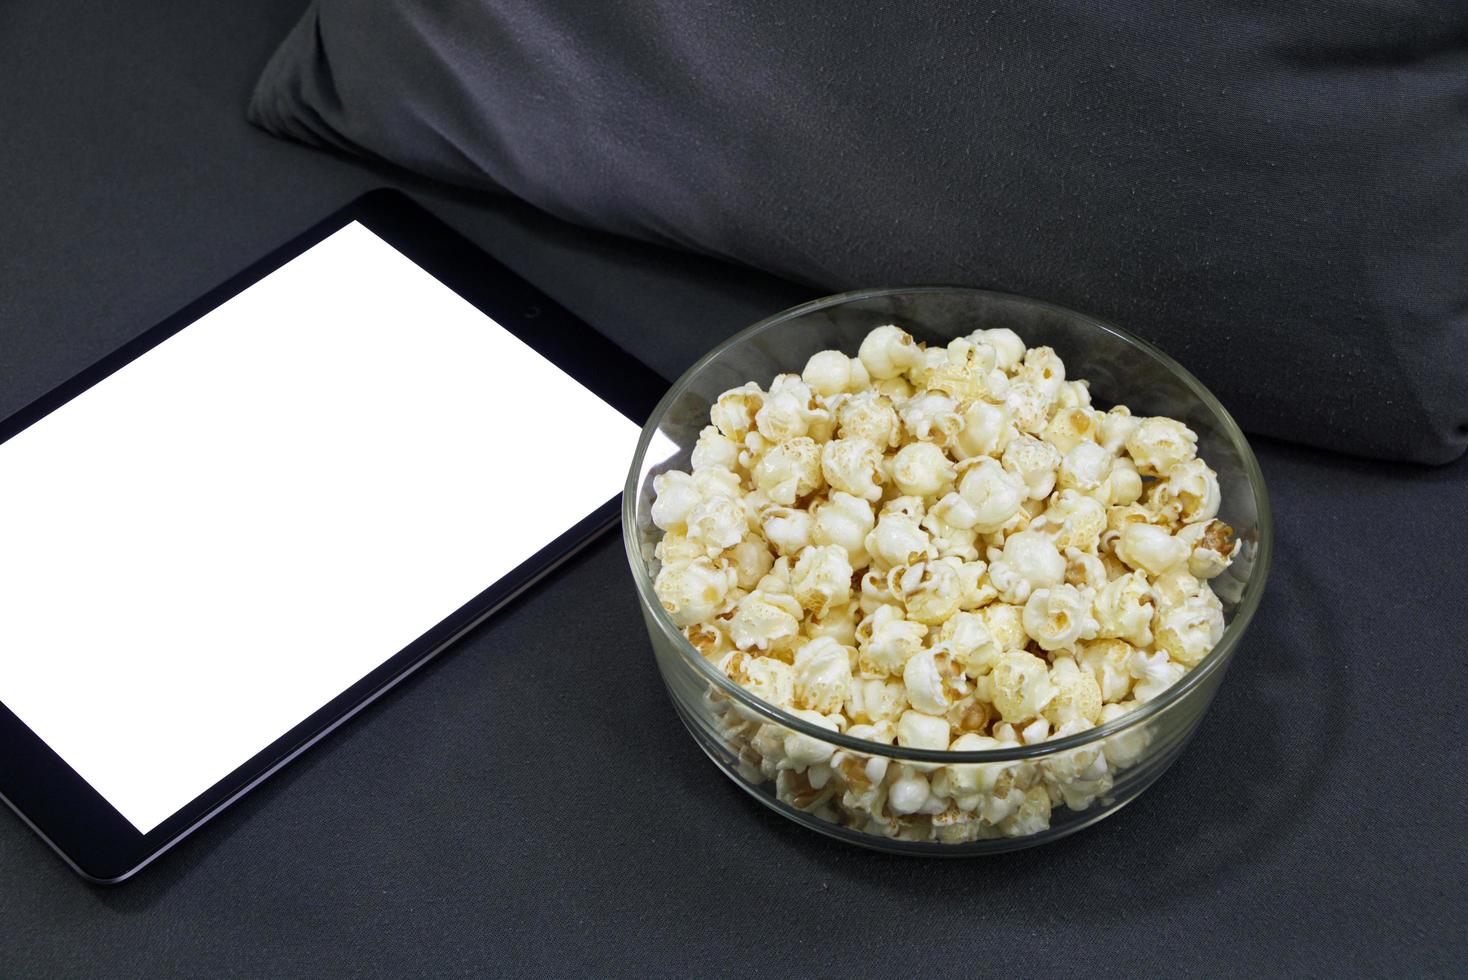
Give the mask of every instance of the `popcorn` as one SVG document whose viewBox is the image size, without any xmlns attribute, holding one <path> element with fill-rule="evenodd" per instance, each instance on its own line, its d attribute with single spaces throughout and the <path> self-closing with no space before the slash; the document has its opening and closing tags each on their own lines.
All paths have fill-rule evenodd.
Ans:
<svg viewBox="0 0 1468 980">
<path fill-rule="evenodd" d="M 915 440 L 929 440 L 945 446 L 964 426 L 964 420 L 958 410 L 958 401 L 940 392 L 929 391 L 906 400 L 897 411 L 905 429 Z"/>
<path fill-rule="evenodd" d="M 894 567 L 888 574 L 888 590 L 904 605 L 908 619 L 926 625 L 941 624 L 957 611 L 963 595 L 961 581 L 953 560 L 937 560 Z"/>
<path fill-rule="evenodd" d="M 838 545 L 846 550 L 852 568 L 860 568 L 868 562 L 865 540 L 876 525 L 871 503 L 853 494 L 838 490 L 831 493 L 826 501 L 817 504 L 813 510 L 814 517 L 808 536 L 809 542 L 821 545 Z"/>
<path fill-rule="evenodd" d="M 941 626 L 932 645 L 933 651 L 947 654 L 951 660 L 959 665 L 967 676 L 976 679 L 989 673 L 1003 649 L 989 629 L 981 615 L 974 613 L 960 612 L 952 615 Z"/>
<path fill-rule="evenodd" d="M 846 732 L 854 738 L 859 738 L 888 746 L 895 742 L 895 721 L 884 721 L 873 724 L 853 724 Z M 875 783 L 883 778 L 888 760 L 879 756 L 866 760 L 863 766 L 867 778 Z M 896 687 L 900 687 L 894 682 L 887 682 Z M 901 710 L 892 716 L 894 720 Z"/>
<path fill-rule="evenodd" d="M 777 791 L 782 799 L 795 808 L 815 814 L 820 815 L 834 794 L 834 787 L 819 789 L 812 785 L 805 766 L 798 768 L 780 768 L 775 775 Z"/>
<path fill-rule="evenodd" d="M 772 443 L 757 431 L 750 431 L 743 437 L 741 449 L 738 456 L 738 465 L 741 471 L 749 471 L 771 447 Z"/>
<path fill-rule="evenodd" d="M 810 437 L 799 437 L 775 445 L 760 458 L 753 471 L 754 487 L 765 492 L 773 502 L 788 506 L 794 504 L 798 498 L 805 497 L 824 486 L 824 478 L 821 471 L 821 450 Z"/>
<path fill-rule="evenodd" d="M 1012 372 L 1023 361 L 1026 349 L 1022 340 L 1014 331 L 1007 328 L 994 328 L 975 331 L 968 336 L 969 341 L 990 345 L 995 352 L 996 366 L 1003 371 Z"/>
<path fill-rule="evenodd" d="M 1043 717 L 1038 718 L 1024 726 L 1019 733 L 1021 741 L 1027 745 L 1038 744 L 1048 739 L 1050 735 L 1050 722 Z"/>
<path fill-rule="evenodd" d="M 657 475 L 652 479 L 655 498 L 650 509 L 650 516 L 655 526 L 665 531 L 682 530 L 686 525 L 687 514 L 703 499 L 691 475 L 682 471 L 672 470 Z"/>
<path fill-rule="evenodd" d="M 888 806 L 894 814 L 903 815 L 917 813 L 927 802 L 930 795 L 929 783 L 921 773 L 909 770 L 892 784 L 888 797 Z"/>
<path fill-rule="evenodd" d="M 1093 553 L 1083 552 L 1075 547 L 1065 548 L 1063 553 L 1067 563 L 1065 579 L 1065 584 L 1073 585 L 1079 588 L 1089 589 L 1093 593 L 1103 587 L 1109 580 L 1110 574 L 1103 560 Z"/>
<path fill-rule="evenodd" d="M 664 566 L 691 562 L 695 559 L 707 556 L 706 547 L 700 542 L 691 540 L 683 533 L 671 531 L 663 536 L 654 549 L 654 555 Z"/>
<path fill-rule="evenodd" d="M 1099 421 L 1099 437 L 1097 441 L 1113 455 L 1120 453 L 1136 430 L 1141 420 L 1135 417 L 1125 405 L 1117 405 L 1110 409 Z"/>
<path fill-rule="evenodd" d="M 919 527 L 928 532 L 930 539 L 930 550 L 938 559 L 952 559 L 958 562 L 972 562 L 978 560 L 978 534 L 973 530 L 953 526 L 943 519 L 941 513 L 936 508 L 922 519 Z"/>
<path fill-rule="evenodd" d="M 1001 764 L 980 764 L 968 763 L 944 767 L 933 778 L 934 791 L 953 800 L 959 809 L 967 811 L 977 810 L 984 796 L 992 792 L 1005 767 Z M 996 750 L 1002 747 L 1002 743 L 993 738 L 973 733 L 965 733 L 955 738 L 949 746 L 950 751 L 967 752 Z"/>
<path fill-rule="evenodd" d="M 733 653 L 721 668 L 727 677 L 762 700 L 778 707 L 790 707 L 794 698 L 794 671 L 790 665 L 773 658 L 752 656 L 742 653 Z"/>
<path fill-rule="evenodd" d="M 1152 738 L 1150 728 L 1143 727 L 1109 736 L 1102 742 L 1102 750 L 1108 763 L 1118 769 L 1128 768 L 1137 763 L 1150 743 Z M 1137 700 L 1105 705 L 1102 710 L 1101 723 L 1106 724 L 1131 712 L 1139 706 Z"/>
<path fill-rule="evenodd" d="M 913 442 L 898 451 L 891 461 L 889 468 L 893 482 L 903 494 L 925 497 L 932 497 L 944 493 L 953 483 L 956 477 L 956 468 L 939 447 L 929 442 Z"/>
<path fill-rule="evenodd" d="M 1191 574 L 1187 567 L 1180 565 L 1151 580 L 1149 592 L 1159 608 L 1169 608 L 1180 604 L 1190 596 L 1198 594 L 1202 586 L 1200 580 Z"/>
<path fill-rule="evenodd" d="M 722 393 L 710 411 L 710 420 L 722 435 L 731 440 L 740 441 L 755 427 L 755 416 L 764 403 L 764 392 L 758 384 L 751 381 L 740 387 Z"/>
<path fill-rule="evenodd" d="M 1102 549 L 1098 555 L 1104 567 L 1109 580 L 1129 573 L 1131 569 L 1122 562 L 1111 551 Z M 1103 543 L 1109 534 L 1112 538 L 1116 537 L 1108 531 L 1108 535 L 1103 535 Z"/>
<path fill-rule="evenodd" d="M 962 843 L 977 840 L 985 829 L 972 814 L 963 812 L 954 806 L 950 806 L 942 812 L 931 817 L 931 826 L 934 837 L 942 843 Z"/>
<path fill-rule="evenodd" d="M 1036 785 L 1025 790 L 1023 798 L 1015 812 L 1003 820 L 1000 826 L 1001 832 L 1008 837 L 1028 836 L 1049 828 L 1052 806 L 1048 793 L 1043 786 Z"/>
<path fill-rule="evenodd" d="M 971 519 L 969 527 L 981 533 L 992 533 L 998 530 L 1019 511 L 1027 492 L 1023 480 L 1007 472 L 994 458 L 982 457 L 978 463 L 965 469 L 959 482 L 958 494 L 971 509 L 971 515 L 959 514 L 960 518 Z"/>
<path fill-rule="evenodd" d="M 900 376 L 874 382 L 873 389 L 878 393 L 887 397 L 895 403 L 899 403 L 911 397 L 915 393 L 915 389 L 906 377 Z"/>
<path fill-rule="evenodd" d="M 1001 554 L 1004 542 L 1011 536 L 1022 531 L 1031 530 L 1030 526 L 1033 521 L 1031 513 L 1030 502 L 1026 501 L 1017 512 L 998 529 L 987 536 L 986 558 L 993 560 Z"/>
<path fill-rule="evenodd" d="M 1130 692 L 1133 680 L 1129 667 L 1131 656 L 1135 650 L 1128 642 L 1117 638 L 1103 638 L 1080 644 L 1076 659 L 1079 665 L 1090 672 L 1097 683 L 1104 703 L 1109 704 L 1125 700 Z"/>
<path fill-rule="evenodd" d="M 932 715 L 944 715 L 950 705 L 951 701 L 948 691 L 949 685 L 945 670 L 946 660 L 940 665 L 939 655 L 930 649 L 920 650 L 907 660 L 903 670 L 903 680 L 909 702 L 914 709 Z"/>
<path fill-rule="evenodd" d="M 779 375 L 773 381 L 763 403 L 755 415 L 756 428 L 763 437 L 773 443 L 778 443 L 807 435 L 812 422 L 827 414 L 815 401 L 814 392 L 797 375 Z"/>
<path fill-rule="evenodd" d="M 785 760 L 784 737 L 788 729 L 771 723 L 755 722 L 758 726 L 750 739 L 750 745 L 761 758 L 755 761 L 761 770 L 781 767 Z M 765 776 L 769 775 L 767 770 Z"/>
<path fill-rule="evenodd" d="M 1008 410 L 1005 405 L 976 400 L 962 404 L 959 410 L 963 425 L 952 440 L 952 446 L 962 459 L 987 455 L 992 456 L 999 454 L 1017 433 L 1011 422 Z"/>
<path fill-rule="evenodd" d="M 687 537 L 692 542 L 702 543 L 711 556 L 738 545 L 744 538 L 749 529 L 749 524 L 743 509 L 736 500 L 726 496 L 715 496 L 700 500 L 686 515 Z"/>
<path fill-rule="evenodd" d="M 1166 516 L 1173 523 L 1194 524 L 1211 520 L 1217 513 L 1220 502 L 1220 491 L 1216 474 L 1201 459 L 1193 458 L 1175 465 L 1164 480 L 1154 485 L 1150 496 L 1155 511 Z"/>
<path fill-rule="evenodd" d="M 1035 718 L 1058 692 L 1050 681 L 1048 666 L 1044 660 L 1021 650 L 1013 650 L 1000 655 L 991 672 L 993 703 L 1005 721 L 1020 722 Z"/>
<path fill-rule="evenodd" d="M 1126 457 L 1117 457 L 1112 460 L 1111 469 L 1102 485 L 1092 492 L 1102 503 L 1110 505 L 1122 505 L 1134 503 L 1141 498 L 1144 487 L 1141 477 L 1132 461 Z"/>
<path fill-rule="evenodd" d="M 801 374 L 802 380 L 818 395 L 829 396 L 848 391 L 859 390 L 869 382 L 869 376 L 862 362 L 839 351 L 825 350 L 811 356 Z"/>
<path fill-rule="evenodd" d="M 1018 604 L 1026 602 L 1034 590 L 1060 585 L 1064 579 L 1066 563 L 1049 537 L 1038 531 L 1023 531 L 1007 537 L 1000 557 L 989 564 L 989 579 L 1005 602 Z"/>
<path fill-rule="evenodd" d="M 1079 667 L 1072 657 L 1056 657 L 1051 666 L 1049 678 L 1057 693 L 1043 709 L 1043 717 L 1058 729 L 1070 726 L 1077 731 L 1093 726 L 1099 721 L 1103 701 L 1100 686 L 1092 673 Z"/>
<path fill-rule="evenodd" d="M 1099 502 L 1072 489 L 1065 489 L 1051 497 L 1045 513 L 1030 527 L 1050 531 L 1057 548 L 1063 551 L 1072 548 L 1086 552 L 1095 552 L 1106 527 L 1106 510 Z"/>
<path fill-rule="evenodd" d="M 1030 349 L 1025 354 L 1022 365 L 1017 373 L 1019 378 L 1032 384 L 1051 402 L 1058 397 L 1065 380 L 1065 369 L 1063 363 L 1052 348 L 1044 346 Z"/>
<path fill-rule="evenodd" d="M 771 569 L 774 559 L 765 540 L 761 536 L 749 535 L 719 555 L 720 562 L 734 572 L 737 586 L 746 590 L 753 588 Z"/>
<path fill-rule="evenodd" d="M 1004 824 L 1008 817 L 1017 812 L 1024 799 L 1024 789 L 1013 788 L 1012 781 L 1007 787 L 1005 778 L 1010 772 L 1005 772 L 996 783 L 996 787 L 992 794 L 982 799 L 978 808 L 979 815 L 985 824 L 998 827 Z"/>
<path fill-rule="evenodd" d="M 802 550 L 792 571 L 791 584 L 795 597 L 803 609 L 817 616 L 823 616 L 831 607 L 844 605 L 850 600 L 852 569 L 845 549 L 836 545 L 812 545 Z"/>
<path fill-rule="evenodd" d="M 736 387 L 719 395 L 693 448 L 689 472 L 670 470 L 653 479 L 657 597 L 695 651 L 756 697 L 819 728 L 879 744 L 968 752 L 1044 744 L 1119 719 L 1172 686 L 1215 647 L 1224 632 L 1224 606 L 1205 581 L 1225 571 L 1241 546 L 1219 514 L 1218 476 L 1196 454 L 1197 436 L 1180 421 L 1093 408 L 1088 382 L 1070 378 L 1054 349 L 1029 349 L 1010 329 L 982 329 L 942 346 L 924 347 L 894 324 L 871 331 L 855 358 L 831 349 L 812 355 L 801 372 Z M 1037 833 L 1049 827 L 1054 807 L 1083 810 L 1112 791 L 1117 772 L 1141 762 L 1153 740 L 1150 727 L 1132 727 L 1031 763 L 899 764 L 775 724 L 717 687 L 707 694 L 716 736 L 748 780 L 773 780 L 778 798 L 819 818 L 902 840 L 965 841 Z"/>
<path fill-rule="evenodd" d="M 921 497 L 910 495 L 893 497 L 882 504 L 878 517 L 893 515 L 899 515 L 915 521 L 921 521 L 925 514 L 925 503 Z"/>
<path fill-rule="evenodd" d="M 1188 560 L 1190 550 L 1186 542 L 1171 535 L 1166 528 L 1144 523 L 1130 523 L 1123 528 L 1114 546 L 1116 556 L 1133 568 L 1145 571 L 1152 576 L 1158 576 Z"/>
<path fill-rule="evenodd" d="M 1004 402 L 1014 424 L 1021 433 L 1035 434 L 1042 431 L 1047 424 L 1053 401 L 1044 391 L 1028 380 L 1019 380 L 1010 384 Z"/>
<path fill-rule="evenodd" d="M 887 678 L 855 677 L 851 682 L 848 694 L 848 716 L 854 721 L 864 723 L 895 722 L 908 707 L 906 689 L 903 681 Z M 854 726 L 848 733 L 856 735 L 857 731 Z M 895 728 L 892 737 L 887 739 L 889 743 L 895 736 Z"/>
<path fill-rule="evenodd" d="M 998 367 L 998 353 L 991 344 L 969 338 L 957 338 L 948 343 L 943 356 L 926 365 L 921 380 L 926 388 L 943 392 L 960 401 L 966 401 L 981 398 L 1001 398 L 1006 394 L 1009 380 L 1004 370 Z"/>
<path fill-rule="evenodd" d="M 1021 436 L 1008 443 L 1002 458 L 1004 468 L 1019 477 L 1025 485 L 1029 499 L 1042 500 L 1049 495 L 1056 485 L 1057 472 L 1062 460 L 1058 451 L 1052 446 L 1032 436 Z"/>
<path fill-rule="evenodd" d="M 1129 524 L 1136 523 L 1148 524 L 1155 523 L 1157 519 L 1148 508 L 1138 502 L 1125 505 L 1109 507 L 1107 511 L 1107 526 L 1108 532 L 1112 532 L 1112 538 L 1119 536 L 1120 532 Z"/>
<path fill-rule="evenodd" d="M 711 618 L 723 611 L 726 596 L 736 583 L 736 574 L 733 570 L 717 565 L 705 556 L 690 562 L 662 567 L 654 581 L 654 590 L 664 608 L 679 627 L 688 627 Z"/>
<path fill-rule="evenodd" d="M 1079 811 L 1086 809 L 1099 797 L 1110 791 L 1114 784 L 1108 760 L 1100 748 L 1090 747 L 1068 751 L 1045 761 L 1041 767 L 1044 773 L 1045 785 L 1053 806 L 1062 802 L 1072 810 Z M 1084 731 L 1083 726 L 1076 731 Z"/>
<path fill-rule="evenodd" d="M 988 730 L 994 714 L 990 708 L 988 702 L 978 696 L 977 691 L 958 697 L 949 707 L 945 713 L 945 717 L 953 730 L 966 733 L 981 733 Z"/>
<path fill-rule="evenodd" d="M 918 561 L 928 556 L 930 540 L 926 531 L 922 530 L 914 518 L 898 510 L 882 515 L 865 540 L 865 547 L 874 565 L 879 568 L 889 568 Z"/>
<path fill-rule="evenodd" d="M 709 469 L 736 470 L 741 444 L 723 435 L 715 425 L 709 425 L 702 429 L 691 454 L 691 466 L 695 473 Z M 662 495 L 660 491 L 657 498 L 661 500 Z"/>
<path fill-rule="evenodd" d="M 1151 417 L 1142 420 L 1126 439 L 1126 448 L 1142 475 L 1165 477 L 1178 465 L 1195 457 L 1197 436 L 1181 422 L 1165 417 Z"/>
<path fill-rule="evenodd" d="M 1022 625 L 1022 607 L 1004 602 L 996 602 L 982 608 L 979 613 L 994 642 L 1002 650 L 1023 649 L 1028 639 Z"/>
<path fill-rule="evenodd" d="M 786 733 L 783 742 L 785 760 L 792 769 L 800 770 L 823 763 L 830 759 L 835 750 L 835 745 L 792 730 Z M 834 732 L 838 730 L 836 723 L 817 711 L 792 708 L 789 713 L 808 722 Z"/>
<path fill-rule="evenodd" d="M 873 567 L 861 575 L 860 586 L 861 593 L 858 605 L 863 617 L 869 616 L 881 605 L 892 605 L 901 607 L 902 603 L 898 597 L 892 593 L 889 583 L 889 573 Z"/>
<path fill-rule="evenodd" d="M 781 556 L 773 562 L 769 571 L 756 584 L 755 588 L 772 594 L 793 595 L 791 583 L 792 566 L 790 556 Z"/>
<path fill-rule="evenodd" d="M 1057 411 L 1045 428 L 1041 436 L 1044 441 L 1055 447 L 1057 451 L 1065 455 L 1078 446 L 1087 443 L 1095 444 L 1100 433 L 1100 420 L 1103 415 L 1084 406 L 1077 405 Z M 1114 456 L 1116 452 L 1103 450 L 1107 456 Z"/>
<path fill-rule="evenodd" d="M 758 588 L 739 599 L 729 625 L 729 636 L 740 650 L 771 651 L 780 641 L 797 636 L 803 611 L 798 601 L 791 595 L 774 593 Z"/>
<path fill-rule="evenodd" d="M 766 512 L 778 506 L 769 500 L 768 496 L 761 491 L 753 490 L 745 493 L 738 499 L 752 529 L 761 526 Z"/>
<path fill-rule="evenodd" d="M 987 580 L 987 563 L 977 560 L 964 560 L 956 565 L 962 592 L 959 604 L 959 610 L 970 611 L 978 609 L 997 599 L 997 589 Z"/>
<path fill-rule="evenodd" d="M 1167 652 L 1161 651 L 1149 655 L 1144 650 L 1134 650 L 1128 668 L 1136 681 L 1132 692 L 1137 701 L 1145 703 L 1160 694 L 1183 676 L 1185 669 L 1182 664 L 1172 662 Z"/>
<path fill-rule="evenodd" d="M 1084 380 L 1065 381 L 1055 399 L 1056 412 L 1076 408 L 1089 408 L 1091 404 L 1091 397 L 1089 389 L 1089 382 Z"/>
<path fill-rule="evenodd" d="M 858 655 L 858 667 L 864 676 L 877 677 L 900 674 L 908 658 L 920 650 L 928 630 L 925 625 L 904 619 L 900 608 L 892 605 L 882 605 L 857 627 Z"/>
<path fill-rule="evenodd" d="M 902 426 L 892 399 L 876 391 L 866 390 L 857 392 L 842 401 L 836 411 L 837 435 L 842 438 L 854 438 L 865 439 L 882 450 L 898 445 L 902 432 Z"/>
<path fill-rule="evenodd" d="M 910 709 L 902 713 L 897 723 L 897 743 L 905 747 L 922 749 L 946 750 L 950 743 L 950 727 L 946 719 Z"/>
<path fill-rule="evenodd" d="M 733 650 L 733 645 L 726 632 L 715 620 L 693 624 L 683 630 L 686 640 L 706 659 L 717 662 Z"/>
<path fill-rule="evenodd" d="M 1195 666 L 1211 651 L 1221 638 L 1225 626 L 1221 610 L 1200 594 L 1186 598 L 1181 604 L 1159 611 L 1157 616 L 1156 645 L 1159 650 L 1164 650 L 1176 662 L 1186 667 Z"/>
<path fill-rule="evenodd" d="M 852 681 L 851 665 L 855 652 L 829 637 L 820 637 L 796 649 L 794 660 L 794 702 L 801 707 L 825 714 L 840 712 L 849 697 Z"/>
<path fill-rule="evenodd" d="M 1187 564 L 1189 572 L 1198 579 L 1209 579 L 1221 574 L 1231 563 L 1241 544 L 1239 540 L 1232 540 L 1232 527 L 1215 519 L 1204 522 L 1188 524 L 1175 535 L 1191 548 Z"/>
<path fill-rule="evenodd" d="M 1097 592 L 1093 605 L 1094 615 L 1098 625 L 1097 635 L 1104 638 L 1120 638 L 1137 647 L 1147 647 L 1152 643 L 1151 624 L 1154 610 L 1151 601 L 1151 591 L 1145 573 L 1134 572 L 1114 578 Z"/>
<path fill-rule="evenodd" d="M 860 346 L 858 356 L 871 378 L 878 380 L 891 379 L 923 363 L 922 351 L 907 332 L 894 325 L 885 325 L 877 328 L 869 333 Z"/>
<path fill-rule="evenodd" d="M 1066 452 L 1060 464 L 1056 485 L 1065 488 L 1087 491 L 1094 490 L 1109 476 L 1112 465 L 1112 455 L 1095 442 L 1081 442 Z"/>
<path fill-rule="evenodd" d="M 1026 632 L 1044 651 L 1071 650 L 1079 640 L 1090 639 L 1096 635 L 1097 623 L 1091 614 L 1091 596 L 1069 585 L 1062 584 L 1049 588 L 1036 589 L 1029 597 L 1024 607 L 1022 622 Z"/>
<path fill-rule="evenodd" d="M 859 437 L 834 439 L 821 448 L 821 471 L 828 485 L 834 490 L 874 502 L 882 498 L 886 472 L 883 455 L 872 441 Z"/>
<path fill-rule="evenodd" d="M 775 549 L 778 554 L 790 556 L 797 555 L 811 544 L 814 531 L 812 517 L 807 511 L 785 507 L 771 507 L 764 512 L 761 519 L 761 529 L 765 538 Z"/>
<path fill-rule="evenodd" d="M 825 615 L 806 621 L 803 625 L 802 635 L 811 639 L 830 637 L 842 645 L 854 648 L 856 644 L 856 630 L 861 614 L 859 606 L 853 602 L 830 609 Z"/>
</svg>

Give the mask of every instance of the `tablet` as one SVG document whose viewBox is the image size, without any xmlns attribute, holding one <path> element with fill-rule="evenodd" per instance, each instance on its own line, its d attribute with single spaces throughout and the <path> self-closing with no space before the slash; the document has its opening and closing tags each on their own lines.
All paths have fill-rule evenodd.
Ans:
<svg viewBox="0 0 1468 980">
<path fill-rule="evenodd" d="M 0 795 L 84 877 L 105 883 L 125 879 L 444 648 L 616 519 L 616 504 L 643 422 L 664 384 L 656 375 L 398 193 L 379 191 L 351 204 L 0 426 Z"/>
</svg>

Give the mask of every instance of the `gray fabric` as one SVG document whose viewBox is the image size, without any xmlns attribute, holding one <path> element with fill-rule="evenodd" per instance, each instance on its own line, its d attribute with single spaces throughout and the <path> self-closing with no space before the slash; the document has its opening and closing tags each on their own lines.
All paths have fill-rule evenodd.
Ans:
<svg viewBox="0 0 1468 980">
<path fill-rule="evenodd" d="M 84 885 L 14 818 L 0 812 L 0 975 L 5 977 L 818 976 L 1455 975 L 1468 922 L 1462 691 L 1468 682 L 1458 579 L 1468 522 L 1468 460 L 1440 469 L 1354 461 L 1262 440 L 1258 446 L 1275 505 L 1280 541 L 1269 595 L 1209 717 L 1177 765 L 1126 811 L 1058 845 L 990 860 L 928 863 L 843 848 L 767 813 L 716 772 L 682 730 L 658 681 L 618 540 L 606 539 L 130 884 L 109 891 Z M 670 377 L 722 336 L 810 291 L 704 259 L 583 232 L 506 201 L 444 191 L 274 140 L 245 125 L 238 110 L 265 56 L 299 13 L 299 0 L 167 0 L 130 10 L 76 0 L 33 0 L 0 7 L 0 306 L 0 414 L 22 405 L 369 185 L 403 182 L 429 206 Z"/>
<path fill-rule="evenodd" d="M 942 282 L 983 285 L 1050 299 L 1112 319 L 1158 342 L 1216 390 L 1248 430 L 1356 453 L 1441 463 L 1468 446 L 1468 6 L 1460 0 L 1360 0 L 1266 4 L 1245 0 L 1034 0 L 819 4 L 750 0 L 736 6 L 668 0 L 591 4 L 317 0 L 269 63 L 251 100 L 251 117 L 273 133 L 366 154 L 469 186 L 502 188 L 571 221 L 731 257 L 827 289 Z"/>
</svg>

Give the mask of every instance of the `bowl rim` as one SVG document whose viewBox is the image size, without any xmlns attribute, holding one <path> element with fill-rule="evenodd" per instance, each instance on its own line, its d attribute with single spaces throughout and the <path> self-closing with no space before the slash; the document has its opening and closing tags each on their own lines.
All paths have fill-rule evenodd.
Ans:
<svg viewBox="0 0 1468 980">
<path fill-rule="evenodd" d="M 928 285 L 879 287 L 834 293 L 782 310 L 730 336 L 701 357 L 673 383 L 651 412 L 640 436 L 625 485 L 622 502 L 622 530 L 627 559 L 644 609 L 692 669 L 742 708 L 789 729 L 844 749 L 904 761 L 953 765 L 1014 762 L 1086 747 L 1145 724 L 1183 701 L 1212 675 L 1226 666 L 1259 606 L 1268 577 L 1273 553 L 1273 519 L 1262 470 L 1243 430 L 1213 393 L 1176 360 L 1145 339 L 1104 320 L 1055 303 L 1018 294 L 968 286 Z M 635 522 L 640 475 L 650 442 L 671 405 L 679 399 L 705 367 L 732 348 L 779 324 L 827 308 L 891 294 L 964 293 L 1024 304 L 1079 319 L 1151 355 L 1172 372 L 1220 420 L 1242 463 L 1255 499 L 1259 532 L 1258 553 L 1242 596 L 1221 638 L 1207 656 L 1164 692 L 1125 715 L 1073 735 L 1010 748 L 963 751 L 912 748 L 862 739 L 818 726 L 754 696 L 728 678 L 694 648 L 661 605 L 647 569 Z"/>
</svg>

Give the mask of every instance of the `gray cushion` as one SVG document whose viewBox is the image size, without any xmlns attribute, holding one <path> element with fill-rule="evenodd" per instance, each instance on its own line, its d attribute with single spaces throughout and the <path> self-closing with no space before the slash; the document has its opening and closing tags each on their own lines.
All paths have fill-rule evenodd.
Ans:
<svg viewBox="0 0 1468 980">
<path fill-rule="evenodd" d="M 737 8 L 661 0 L 600 4 L 317 0 L 268 65 L 253 96 L 251 118 L 277 134 L 367 154 L 464 185 L 505 189 L 559 216 L 601 228 L 716 253 L 827 289 L 946 281 L 984 285 L 1047 298 L 1110 318 L 1151 338 L 1204 378 L 1250 430 L 1351 452 L 1440 463 L 1459 455 L 1468 441 L 1468 12 L 1461 0 L 1370 0 L 1325 4 L 1151 0 L 839 5 L 750 0 Z"/>
</svg>

